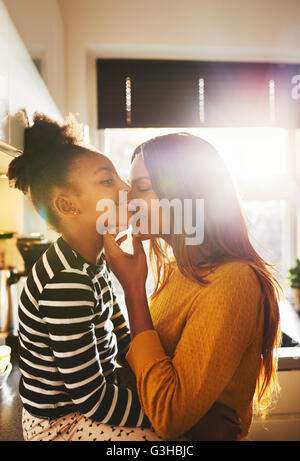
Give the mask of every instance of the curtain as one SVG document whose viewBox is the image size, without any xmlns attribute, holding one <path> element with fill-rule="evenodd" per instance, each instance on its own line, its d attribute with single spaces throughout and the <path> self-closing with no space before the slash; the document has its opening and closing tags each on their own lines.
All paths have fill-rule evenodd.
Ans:
<svg viewBox="0 0 300 461">
<path fill-rule="evenodd" d="M 300 128 L 300 64 L 196 61 L 97 59 L 97 70 L 98 128 L 153 127 L 217 127 L 269 126 Z"/>
</svg>

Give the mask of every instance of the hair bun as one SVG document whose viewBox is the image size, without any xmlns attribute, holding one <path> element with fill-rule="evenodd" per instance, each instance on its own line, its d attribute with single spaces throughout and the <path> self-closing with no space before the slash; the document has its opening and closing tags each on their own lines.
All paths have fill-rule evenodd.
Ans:
<svg viewBox="0 0 300 461">
<path fill-rule="evenodd" d="M 16 188 L 20 190 L 25 194 L 27 193 L 30 182 L 30 180 L 26 163 L 26 158 L 23 154 L 13 159 L 9 165 L 8 174 L 9 181 L 10 187 Z"/>
<path fill-rule="evenodd" d="M 64 123 L 60 124 L 44 114 L 35 112 L 33 119 L 33 125 L 25 127 L 24 138 L 24 153 L 12 161 L 9 166 L 8 177 L 12 185 L 25 193 L 34 181 L 39 175 L 56 156 L 63 155 L 63 151 L 66 147 L 74 144 L 78 144 L 83 141 L 82 128 L 71 113 Z"/>
</svg>

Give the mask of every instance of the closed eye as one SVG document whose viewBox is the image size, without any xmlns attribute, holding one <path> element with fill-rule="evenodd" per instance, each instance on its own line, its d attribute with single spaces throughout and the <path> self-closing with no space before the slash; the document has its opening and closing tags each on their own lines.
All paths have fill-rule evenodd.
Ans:
<svg viewBox="0 0 300 461">
<path fill-rule="evenodd" d="M 138 192 L 146 192 L 151 190 L 153 188 L 149 187 L 146 187 L 148 188 L 138 188 Z"/>
<path fill-rule="evenodd" d="M 149 178 L 147 177 L 141 177 L 139 178 L 138 178 L 133 181 L 132 182 L 132 186 L 136 188 L 137 192 L 147 192 L 151 190 L 152 190 L 152 184 Z"/>
</svg>

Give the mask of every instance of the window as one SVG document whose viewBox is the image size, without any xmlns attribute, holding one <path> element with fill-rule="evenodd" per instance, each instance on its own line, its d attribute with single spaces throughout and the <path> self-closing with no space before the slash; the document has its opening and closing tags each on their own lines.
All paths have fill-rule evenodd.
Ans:
<svg viewBox="0 0 300 461">
<path fill-rule="evenodd" d="M 243 200 L 243 206 L 246 217 L 249 221 L 248 227 L 250 236 L 250 240 L 256 251 L 268 262 L 272 264 L 276 264 L 278 272 L 277 276 L 278 280 L 281 284 L 285 284 L 285 276 L 287 272 L 287 254 L 285 246 L 286 238 L 286 228 L 285 224 L 286 218 L 286 202 L 283 200 Z"/>
<path fill-rule="evenodd" d="M 300 239 L 295 231 L 300 224 L 297 200 L 298 191 L 297 182 L 300 172 L 300 163 L 296 156 L 296 139 L 300 134 L 299 99 L 295 96 L 296 82 L 295 77 L 300 74 L 300 64 L 195 61 L 97 59 L 97 115 L 98 127 L 101 131 L 101 146 L 103 151 L 110 156 L 123 177 L 127 177 L 131 156 L 135 147 L 142 142 L 155 136 L 178 131 L 187 131 L 203 138 L 214 145 L 224 160 L 237 186 L 248 226 L 251 241 L 258 252 L 268 263 L 277 264 L 278 273 L 277 277 L 285 290 L 287 297 L 291 299 L 291 291 L 285 284 L 288 268 L 295 264 L 296 256 L 300 257 Z M 152 282 L 150 278 L 148 285 L 150 294 Z"/>
<path fill-rule="evenodd" d="M 300 74 L 300 64 L 271 63 L 170 60 L 97 59 L 97 79 L 98 129 L 112 128 L 183 127 L 245 127 L 256 126 L 299 127 L 300 122 L 298 101 L 294 97 L 296 84 L 295 77 Z"/>
</svg>

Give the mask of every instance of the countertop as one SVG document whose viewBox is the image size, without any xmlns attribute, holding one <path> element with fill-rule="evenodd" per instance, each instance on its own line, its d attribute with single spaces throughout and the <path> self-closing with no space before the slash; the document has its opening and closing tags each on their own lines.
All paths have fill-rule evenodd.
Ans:
<svg viewBox="0 0 300 461">
<path fill-rule="evenodd" d="M 12 347 L 11 362 L 13 366 L 12 370 L 4 386 L 0 390 L 0 441 L 23 441 L 21 422 L 22 408 L 22 403 L 19 394 L 18 387 L 19 389 L 20 371 L 18 365 L 17 338 L 8 339 L 6 343 Z"/>
</svg>

